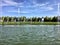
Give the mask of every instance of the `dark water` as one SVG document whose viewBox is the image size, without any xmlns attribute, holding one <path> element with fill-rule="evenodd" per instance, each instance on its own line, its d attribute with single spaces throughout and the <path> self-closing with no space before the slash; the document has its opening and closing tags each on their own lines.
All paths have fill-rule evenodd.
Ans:
<svg viewBox="0 0 60 45">
<path fill-rule="evenodd" d="M 0 26 L 0 45 L 60 45 L 60 25 L 19 25 L 21 26 L 15 25 L 16 26 L 12 25 L 3 25 L 5 26 Z"/>
</svg>

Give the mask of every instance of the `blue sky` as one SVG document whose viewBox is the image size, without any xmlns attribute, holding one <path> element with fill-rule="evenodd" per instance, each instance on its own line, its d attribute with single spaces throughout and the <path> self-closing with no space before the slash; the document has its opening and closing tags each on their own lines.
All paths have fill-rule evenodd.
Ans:
<svg viewBox="0 0 60 45">
<path fill-rule="evenodd" d="M 36 17 L 49 16 L 57 16 L 58 12 L 57 13 L 58 9 L 57 11 L 58 7 L 58 5 L 56 4 L 60 3 L 60 0 L 0 0 L 0 16 L 17 16 L 17 17 L 21 16 L 32 17 Z M 60 5 L 59 4 L 59 6 L 60 6 Z"/>
</svg>

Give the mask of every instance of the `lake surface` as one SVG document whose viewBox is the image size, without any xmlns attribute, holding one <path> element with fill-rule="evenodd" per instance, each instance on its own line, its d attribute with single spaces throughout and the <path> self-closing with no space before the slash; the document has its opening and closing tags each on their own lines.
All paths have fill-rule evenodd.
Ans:
<svg viewBox="0 0 60 45">
<path fill-rule="evenodd" d="M 5 26 L 0 25 L 0 45 L 60 45 L 60 25 L 19 25 L 21 26 L 17 25 L 3 25 Z"/>
</svg>

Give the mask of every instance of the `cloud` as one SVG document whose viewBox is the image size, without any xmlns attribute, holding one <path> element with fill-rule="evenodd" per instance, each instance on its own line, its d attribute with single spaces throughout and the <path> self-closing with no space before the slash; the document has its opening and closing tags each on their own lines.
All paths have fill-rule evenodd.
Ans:
<svg viewBox="0 0 60 45">
<path fill-rule="evenodd" d="M 13 5 L 17 4 L 17 3 L 10 0 L 4 0 L 4 2 L 8 4 Z"/>
<path fill-rule="evenodd" d="M 35 6 L 39 6 L 39 7 L 48 5 L 50 3 L 48 2 L 44 3 L 40 3 L 42 4 L 36 3 Z"/>
<path fill-rule="evenodd" d="M 53 7 L 47 6 L 49 7 L 45 6 L 47 7 L 42 7 L 41 9 L 46 11 L 50 11 L 54 9 Z"/>
<path fill-rule="evenodd" d="M 54 10 L 53 6 L 56 4 L 50 4 L 50 2 L 46 2 L 46 1 L 43 3 L 38 3 L 34 0 L 29 0 L 29 2 L 26 0 L 22 2 L 19 2 L 19 3 L 15 1 L 9 0 L 2 0 L 1 2 L 3 3 L 0 3 L 1 5 L 0 6 L 18 6 L 17 9 L 18 7 L 23 8 L 21 10 L 23 11 L 19 12 L 20 13 L 28 13 L 37 12 L 38 13 L 42 11 L 42 12 L 45 11 L 50 11 Z M 10 11 L 10 10 L 6 12 L 17 12 L 18 13 L 18 11 L 16 10 L 12 10 Z M 28 11 L 27 12 L 27 10 L 28 10 Z"/>
<path fill-rule="evenodd" d="M 49 5 L 49 2 L 45 2 L 47 3 L 38 4 L 37 2 L 34 6 L 30 6 L 34 8 L 34 10 L 32 8 L 32 11 L 37 11 L 37 10 L 44 11 L 50 11 L 54 10 L 53 6 Z"/>
<path fill-rule="evenodd" d="M 55 8 L 51 7 L 47 7 L 49 11 L 50 10 L 53 10 Z"/>
<path fill-rule="evenodd" d="M 17 3 L 12 1 L 13 0 L 4 0 L 0 1 L 0 3 L 1 1 L 0 6 L 6 6 L 17 5 Z"/>
<path fill-rule="evenodd" d="M 14 13 L 12 12 L 19 13 L 31 13 L 28 11 L 23 11 L 14 10 L 10 11 L 6 11 L 9 12 Z"/>
<path fill-rule="evenodd" d="M 21 13 L 30 13 L 32 12 L 25 11 L 21 11 Z"/>
<path fill-rule="evenodd" d="M 11 0 L 2 0 L 1 2 L 3 3 L 0 3 L 1 5 L 0 6 L 13 6 L 11 5 L 15 6 L 24 7 L 29 7 L 27 8 L 32 7 L 36 7 L 47 6 L 45 5 L 49 4 L 49 2 L 43 3 L 39 4 L 41 3 L 38 3 L 34 0 L 33 0 L 30 2 L 28 3 L 30 4 L 26 4 L 29 2 L 22 1 L 24 2 L 20 2 L 18 5 L 18 2 Z M 26 1 L 27 1 L 28 0 L 26 0 Z M 31 6 L 31 4 L 32 4 L 32 5 Z"/>
<path fill-rule="evenodd" d="M 6 11 L 9 12 L 19 12 L 15 10 L 11 10 L 13 11 Z"/>
</svg>

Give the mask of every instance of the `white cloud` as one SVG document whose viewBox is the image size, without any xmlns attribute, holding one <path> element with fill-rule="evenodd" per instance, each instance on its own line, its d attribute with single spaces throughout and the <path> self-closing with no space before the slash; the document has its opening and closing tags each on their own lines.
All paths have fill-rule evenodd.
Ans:
<svg viewBox="0 0 60 45">
<path fill-rule="evenodd" d="M 6 11 L 9 12 L 19 12 L 15 10 L 11 10 L 13 11 Z"/>
<path fill-rule="evenodd" d="M 50 4 L 50 2 L 40 3 L 38 3 L 34 1 L 33 0 L 34 6 L 31 7 L 36 7 L 38 8 L 34 10 L 36 10 L 40 9 L 42 11 L 50 11 L 54 10 L 54 7 L 53 6 L 57 5 L 55 4 Z"/>
<path fill-rule="evenodd" d="M 41 9 L 42 11 L 49 11 L 49 10 L 53 10 L 54 8 L 52 6 L 47 6 L 50 5 L 49 2 L 46 2 L 46 3 L 41 3 L 40 4 L 34 1 L 32 3 L 33 3 L 33 5 L 27 5 L 26 7 L 27 7 L 27 10 L 29 7 L 32 7 L 35 8 L 34 10 L 32 9 L 31 13 L 32 12 L 38 9 Z M 17 6 L 17 5 L 20 7 L 25 7 L 25 3 L 23 2 L 22 3 L 19 3 L 19 6 L 18 3 L 11 0 L 3 0 L 3 2 L 2 3 L 0 3 L 1 4 L 0 6 L 11 6 L 11 5 Z M 28 11 L 21 11 L 21 13 L 29 13 Z M 8 11 L 8 12 L 18 12 L 14 10 L 13 11 Z M 36 7 L 38 7 L 36 8 Z M 5 3 L 4 2 L 5 2 Z M 53 5 L 53 4 L 52 5 Z"/>
<path fill-rule="evenodd" d="M 54 8 L 50 6 L 46 7 L 48 6 L 40 8 L 44 11 L 50 11 L 54 10 Z"/>
<path fill-rule="evenodd" d="M 51 7 L 47 7 L 49 11 L 50 10 L 53 10 L 55 8 Z"/>
<path fill-rule="evenodd" d="M 28 11 L 24 11 L 12 10 L 13 11 L 8 11 L 6 12 L 10 12 L 21 13 L 31 13 Z"/>
<path fill-rule="evenodd" d="M 4 0 L 0 1 L 0 3 L 1 1 L 0 6 L 6 6 L 17 5 L 17 3 L 12 1 L 13 0 Z"/>
<path fill-rule="evenodd" d="M 21 13 L 29 13 L 31 12 L 25 11 L 21 11 Z"/>
<path fill-rule="evenodd" d="M 13 5 L 17 4 L 17 3 L 10 0 L 4 0 L 4 2 L 8 4 Z"/>
<path fill-rule="evenodd" d="M 47 3 L 38 4 L 37 2 L 36 6 L 41 6 L 39 7 L 44 6 L 45 6 L 49 4 L 49 2 L 45 2 Z"/>
</svg>

